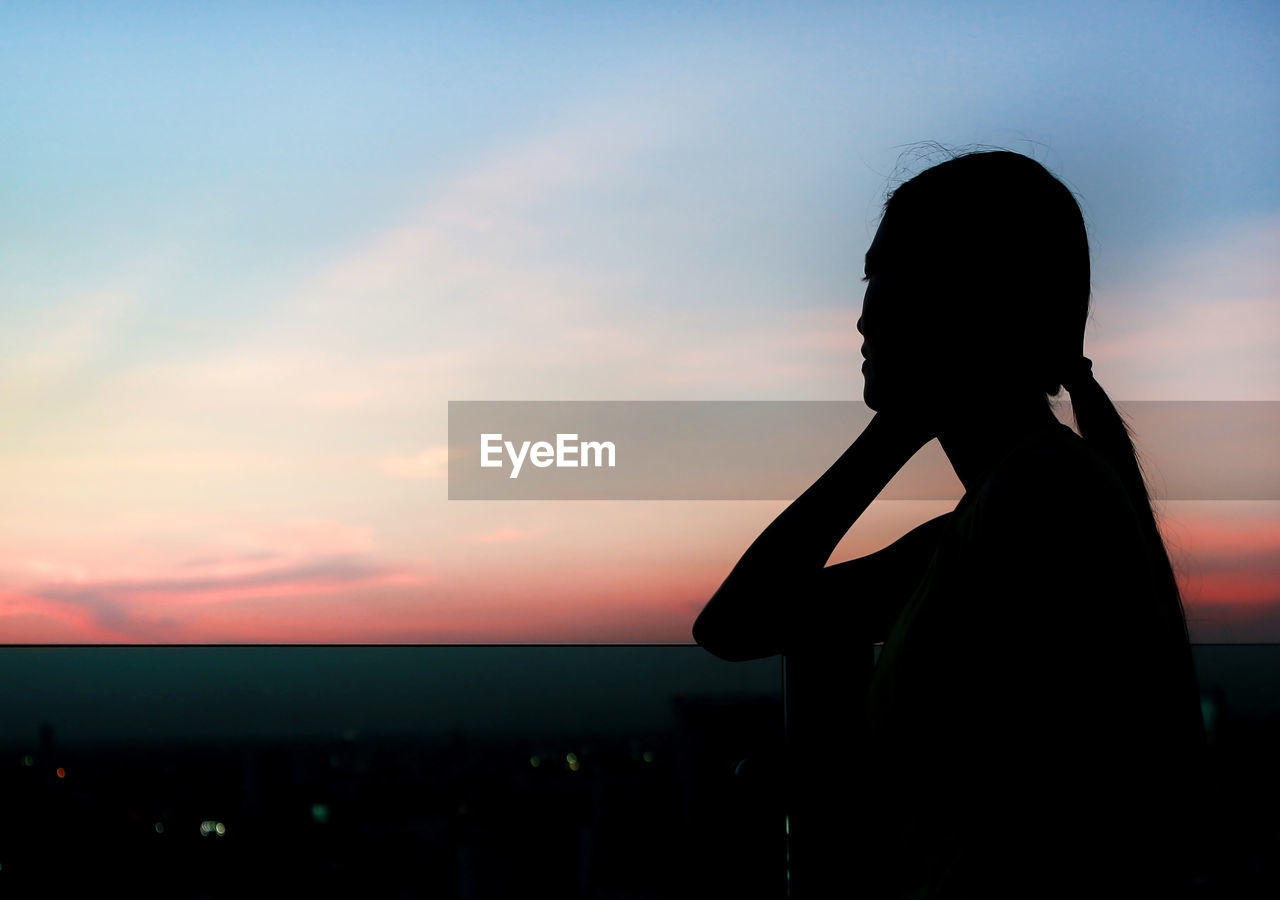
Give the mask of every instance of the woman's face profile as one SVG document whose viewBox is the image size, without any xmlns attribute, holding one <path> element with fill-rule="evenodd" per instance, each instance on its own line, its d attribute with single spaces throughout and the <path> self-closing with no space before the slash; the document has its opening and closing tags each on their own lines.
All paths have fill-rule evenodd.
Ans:
<svg viewBox="0 0 1280 900">
<path fill-rule="evenodd" d="M 898 410 L 923 412 L 944 389 L 947 349 L 941 314 L 945 305 L 944 286 L 931 278 L 929 258 L 909 239 L 902 223 L 886 214 L 867 253 L 865 273 L 867 283 L 857 327 L 863 338 L 864 400 L 873 411 Z"/>
</svg>

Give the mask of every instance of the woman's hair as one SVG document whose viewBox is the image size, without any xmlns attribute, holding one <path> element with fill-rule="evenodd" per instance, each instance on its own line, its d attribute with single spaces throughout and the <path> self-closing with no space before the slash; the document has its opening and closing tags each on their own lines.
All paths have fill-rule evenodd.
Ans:
<svg viewBox="0 0 1280 900">
<path fill-rule="evenodd" d="M 1083 214 L 1072 192 L 1039 162 L 1006 150 L 961 153 L 916 175 L 889 193 L 883 215 L 914 223 L 907 235 L 926 249 L 923 258 L 941 274 L 925 276 L 949 281 L 954 272 L 976 272 L 982 293 L 969 314 L 987 346 L 1002 354 L 1000 371 L 1045 398 L 1058 395 L 1066 379 L 1079 368 L 1091 295 L 1089 246 Z M 1158 598 L 1169 639 L 1160 643 L 1174 653 L 1171 670 L 1190 680 L 1183 687 L 1196 698 L 1194 727 L 1204 737 L 1186 618 L 1174 571 L 1158 525 L 1128 426 L 1100 384 L 1089 374 L 1071 383 L 1072 411 L 1079 434 L 1110 464 L 1126 488 L 1128 498 L 1142 525 L 1158 587 Z"/>
</svg>

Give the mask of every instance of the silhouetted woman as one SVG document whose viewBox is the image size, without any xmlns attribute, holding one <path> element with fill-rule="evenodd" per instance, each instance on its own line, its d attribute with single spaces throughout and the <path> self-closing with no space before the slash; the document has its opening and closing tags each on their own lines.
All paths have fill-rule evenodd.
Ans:
<svg viewBox="0 0 1280 900">
<path fill-rule="evenodd" d="M 864 337 L 864 399 L 876 415 L 834 465 L 759 536 L 706 606 L 693 628 L 696 641 L 722 659 L 752 659 L 802 648 L 816 630 L 852 622 L 850 637 L 884 642 L 865 705 L 872 756 L 867 775 L 877 805 L 848 815 L 876 817 L 875 846 L 863 849 L 877 865 L 879 897 L 1171 896 L 1184 883 L 1204 733 L 1184 611 L 1128 430 L 1082 354 L 1090 294 L 1090 260 L 1085 224 L 1073 194 L 1037 161 L 1002 150 L 958 155 L 913 177 L 890 194 L 866 260 L 867 286 L 858 328 Z M 921 525 L 878 553 L 826 567 L 840 539 L 905 462 L 936 436 L 966 490 L 953 511 Z M 1048 399 L 1067 388 L 1079 434 L 1056 419 Z M 831 715 L 859 714 L 860 699 Z"/>
</svg>

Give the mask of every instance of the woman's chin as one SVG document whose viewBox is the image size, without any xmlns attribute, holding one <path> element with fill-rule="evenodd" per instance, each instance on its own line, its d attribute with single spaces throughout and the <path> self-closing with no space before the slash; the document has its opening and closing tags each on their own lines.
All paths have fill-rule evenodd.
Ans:
<svg viewBox="0 0 1280 900">
<path fill-rule="evenodd" d="M 863 393 L 863 400 L 867 407 L 873 411 L 878 413 L 882 412 L 889 413 L 899 410 L 905 410 L 918 411 L 922 405 L 912 397 L 888 391 L 885 386 L 869 378 L 864 384 Z"/>
<path fill-rule="evenodd" d="M 865 404 L 874 411 L 880 411 L 885 404 L 885 398 L 882 386 L 874 376 L 868 373 L 864 375 L 863 398 Z"/>
</svg>

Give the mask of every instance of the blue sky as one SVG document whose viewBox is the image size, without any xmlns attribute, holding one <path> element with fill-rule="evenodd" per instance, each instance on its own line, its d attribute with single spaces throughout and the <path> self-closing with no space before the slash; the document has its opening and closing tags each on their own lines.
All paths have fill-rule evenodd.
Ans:
<svg viewBox="0 0 1280 900">
<path fill-rule="evenodd" d="M 913 141 L 994 142 L 1022 150 L 1025 138 L 1085 194 L 1101 255 L 1208 221 L 1275 209 L 1277 198 L 1271 151 L 1276 142 L 1277 13 L 1271 4 L 627 4 L 372 4 L 9 5 L 0 16 L 4 180 L 8 263 L 58 262 L 105 271 L 134 245 L 179 240 L 198 265 L 296 266 L 393 222 L 444 180 L 517 141 L 601 109 L 618 115 L 687 114 L 678 133 L 628 172 L 654 193 L 675 188 L 726 212 L 745 202 L 752 226 L 791 216 L 799 227 L 769 237 L 794 241 L 792 264 L 806 263 L 804 246 L 825 263 L 893 162 L 892 147 Z"/>
<path fill-rule="evenodd" d="M 1092 234 L 1096 310 L 1085 342 L 1100 380 L 1118 399 L 1280 399 L 1280 199 L 1275 162 L 1280 13 L 1273 3 L 1073 3 L 643 4 L 9 4 L 0 10 L 0 394 L 7 426 L 0 438 L 1 582 L 30 636 L 84 626 L 80 611 L 53 604 L 68 579 L 107 584 L 112 622 L 129 621 L 120 583 L 175 582 L 184 559 L 227 556 L 220 573 L 272 552 L 292 571 L 332 572 L 331 553 L 368 555 L 366 568 L 427 596 L 437 626 L 469 598 L 496 593 L 494 546 L 516 585 L 550 594 L 548 559 L 570 566 L 585 536 L 599 559 L 648 570 L 679 534 L 684 596 L 569 630 L 580 638 L 648 617 L 658 635 L 682 635 L 708 585 L 768 511 L 753 505 L 662 512 L 546 507 L 462 508 L 443 499 L 441 452 L 448 399 L 857 399 L 861 264 L 887 187 L 927 164 L 917 142 L 1003 146 L 1038 158 L 1078 193 Z M 225 615 L 242 630 L 217 631 L 217 617 L 191 618 L 191 634 L 322 634 L 281 598 Z M 1280 512 L 1265 504 L 1220 515 L 1270 530 Z M 187 621 L 150 609 L 130 635 L 155 635 L 158 620 Z"/>
</svg>

